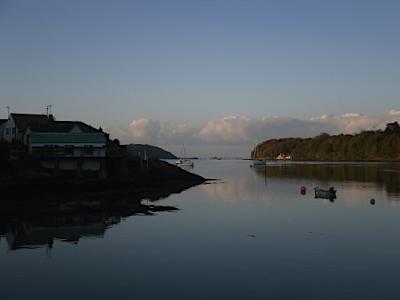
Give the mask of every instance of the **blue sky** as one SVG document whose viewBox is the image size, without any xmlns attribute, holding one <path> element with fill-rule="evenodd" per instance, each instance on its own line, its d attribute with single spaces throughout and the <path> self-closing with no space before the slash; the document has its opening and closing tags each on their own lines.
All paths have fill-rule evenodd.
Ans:
<svg viewBox="0 0 400 300">
<path fill-rule="evenodd" d="M 256 118 L 275 116 L 308 119 L 325 113 L 338 115 L 353 112 L 369 115 L 386 114 L 390 109 L 400 109 L 400 1 L 326 1 L 322 0 L 286 1 L 262 0 L 234 1 L 203 0 L 195 1 L 122 1 L 0 0 L 0 117 L 6 116 L 5 106 L 10 105 L 13 111 L 42 112 L 47 104 L 52 104 L 58 119 L 81 119 L 108 129 L 117 136 L 126 129 L 133 120 L 144 118 L 161 122 L 202 126 L 208 122 L 232 115 Z"/>
</svg>

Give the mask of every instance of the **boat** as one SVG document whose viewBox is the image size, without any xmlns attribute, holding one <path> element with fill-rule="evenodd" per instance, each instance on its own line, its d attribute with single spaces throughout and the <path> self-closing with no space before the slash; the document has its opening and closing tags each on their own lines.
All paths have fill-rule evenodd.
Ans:
<svg viewBox="0 0 400 300">
<path fill-rule="evenodd" d="M 186 150 L 184 145 L 183 148 L 183 157 L 177 160 L 176 160 L 175 164 L 180 167 L 194 167 L 194 163 L 191 159 L 187 158 L 186 157 Z"/>
<path fill-rule="evenodd" d="M 188 159 L 180 158 L 182 159 L 178 159 L 175 163 L 177 166 L 182 167 L 193 167 L 194 165 L 193 161 L 189 159 Z"/>
<path fill-rule="evenodd" d="M 252 160 L 252 164 L 251 167 L 265 167 L 267 164 L 266 160 Z"/>
<path fill-rule="evenodd" d="M 336 190 L 332 187 L 331 187 L 327 190 L 322 189 L 318 187 L 317 187 L 314 189 L 315 193 L 315 198 L 330 199 L 336 199 Z"/>
<path fill-rule="evenodd" d="M 213 157 L 211 157 L 211 159 L 216 160 L 220 160 L 223 158 L 215 156 Z"/>
<path fill-rule="evenodd" d="M 251 163 L 250 167 L 256 167 L 254 168 L 261 167 L 266 167 L 266 159 L 252 159 L 252 165 Z M 254 152 L 252 156 L 252 157 L 256 158 L 258 155 L 258 146 L 256 143 Z"/>
</svg>

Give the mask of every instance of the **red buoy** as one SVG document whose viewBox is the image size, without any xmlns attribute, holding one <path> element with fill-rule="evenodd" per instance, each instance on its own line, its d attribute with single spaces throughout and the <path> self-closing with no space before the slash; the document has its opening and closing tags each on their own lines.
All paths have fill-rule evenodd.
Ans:
<svg viewBox="0 0 400 300">
<path fill-rule="evenodd" d="M 304 186 L 303 185 L 300 189 L 300 193 L 303 195 L 307 194 L 306 193 L 306 187 Z"/>
</svg>

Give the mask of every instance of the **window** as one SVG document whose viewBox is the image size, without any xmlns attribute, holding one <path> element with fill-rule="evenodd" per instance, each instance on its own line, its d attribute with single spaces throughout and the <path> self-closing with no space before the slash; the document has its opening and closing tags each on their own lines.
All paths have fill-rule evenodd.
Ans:
<svg viewBox="0 0 400 300">
<path fill-rule="evenodd" d="M 52 145 L 45 145 L 44 148 L 44 152 L 45 154 L 50 156 L 54 155 L 54 146 Z"/>
<path fill-rule="evenodd" d="M 67 155 L 73 155 L 74 151 L 74 147 L 70 145 L 68 145 L 64 147 L 64 154 Z"/>
<path fill-rule="evenodd" d="M 85 156 L 93 156 L 93 146 L 91 145 L 85 145 L 84 148 L 84 152 L 83 152 Z"/>
<path fill-rule="evenodd" d="M 16 127 L 12 128 L 12 134 L 15 135 L 16 133 L 16 128 L 14 128 Z"/>
</svg>

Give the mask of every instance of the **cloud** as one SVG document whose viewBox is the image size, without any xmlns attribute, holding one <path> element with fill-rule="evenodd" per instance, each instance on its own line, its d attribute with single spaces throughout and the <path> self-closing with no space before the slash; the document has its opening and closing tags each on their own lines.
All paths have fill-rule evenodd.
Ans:
<svg viewBox="0 0 400 300">
<path fill-rule="evenodd" d="M 153 120 L 144 118 L 139 118 L 134 120 L 133 120 L 129 126 L 130 128 L 132 138 L 134 143 L 145 143 L 157 145 L 162 144 L 177 144 L 181 145 L 185 143 L 192 143 L 196 144 L 199 143 L 197 135 L 198 133 L 198 129 L 188 125 L 184 124 L 178 124 L 178 125 L 167 123 L 162 123 L 158 121 Z"/>
<path fill-rule="evenodd" d="M 130 125 L 133 141 L 137 143 L 152 143 L 158 145 L 180 145 L 184 144 L 189 145 L 253 145 L 258 142 L 273 138 L 298 137 L 312 137 L 324 132 L 331 134 L 337 134 L 341 133 L 350 134 L 366 130 L 371 130 L 384 129 L 387 122 L 400 121 L 400 111 L 392 110 L 387 114 L 378 116 L 369 116 L 354 112 L 348 113 L 338 116 L 330 114 L 326 114 L 306 120 L 284 117 L 249 118 L 244 116 L 230 116 L 208 121 L 205 125 L 197 127 L 185 124 L 178 125 L 141 118 L 134 120 Z"/>
<path fill-rule="evenodd" d="M 359 132 L 363 130 L 372 130 L 383 129 L 387 123 L 392 121 L 393 116 L 389 115 L 377 116 L 368 116 L 357 113 L 346 113 L 341 116 L 327 115 L 322 116 L 319 118 L 313 118 L 312 121 L 318 126 L 323 124 L 328 128 L 329 128 L 326 132 L 334 134 L 343 133 L 347 134 L 351 134 Z"/>
<path fill-rule="evenodd" d="M 322 132 L 331 131 L 330 124 L 319 123 L 317 127 L 317 122 L 295 119 L 296 118 L 273 117 L 257 119 L 242 117 L 232 116 L 217 120 L 209 121 L 201 130 L 199 136 L 204 143 L 222 145 L 220 144 L 241 145 L 253 144 L 271 138 L 297 137 L 314 136 Z"/>
<path fill-rule="evenodd" d="M 225 117 L 219 120 L 213 120 L 208 122 L 205 127 L 200 130 L 199 135 L 200 139 L 207 143 L 212 143 L 219 144 L 223 143 L 232 144 L 240 144 L 244 141 L 248 140 L 248 135 L 249 125 L 251 125 L 251 120 L 245 117 L 229 116 L 230 117 Z"/>
<path fill-rule="evenodd" d="M 355 118 L 363 116 L 359 113 L 354 113 L 354 112 L 352 113 L 346 113 L 341 116 L 344 118 Z"/>
<path fill-rule="evenodd" d="M 136 144 L 137 143 L 142 143 L 157 144 L 159 140 L 160 136 L 161 127 L 159 121 L 155 121 L 143 118 L 138 118 L 140 119 L 133 120 L 129 126 L 131 130 L 132 136 Z"/>
<path fill-rule="evenodd" d="M 400 116 L 400 110 L 395 110 L 393 109 L 389 111 L 389 115 L 392 116 Z"/>
</svg>

